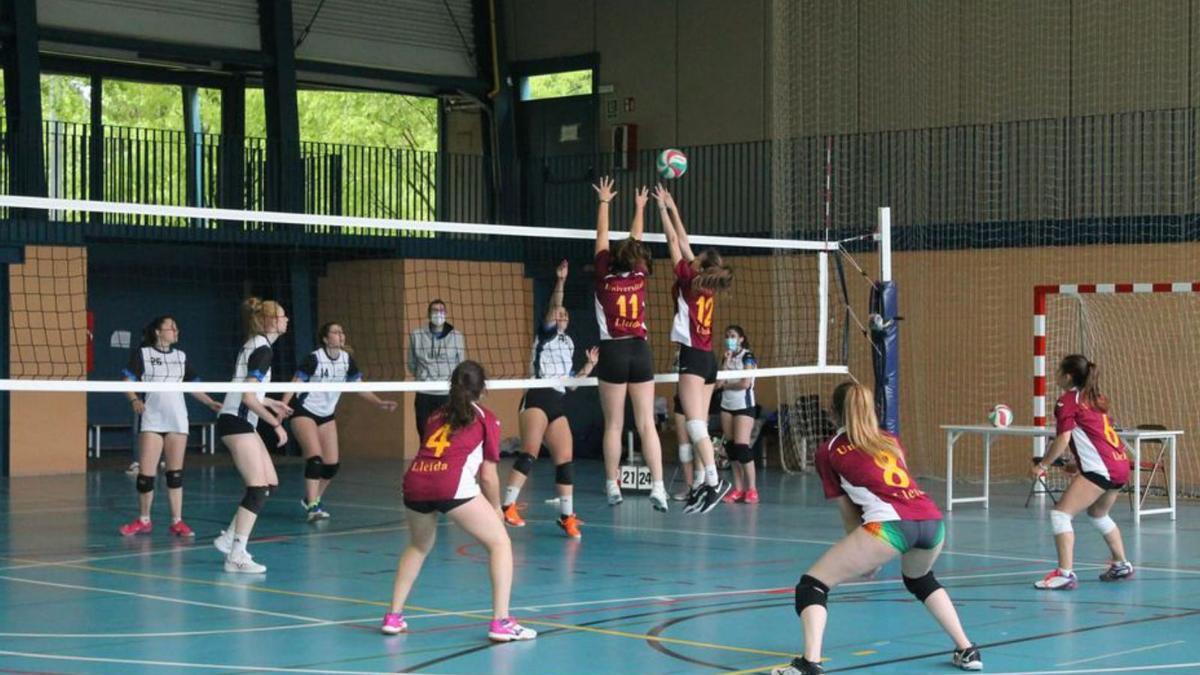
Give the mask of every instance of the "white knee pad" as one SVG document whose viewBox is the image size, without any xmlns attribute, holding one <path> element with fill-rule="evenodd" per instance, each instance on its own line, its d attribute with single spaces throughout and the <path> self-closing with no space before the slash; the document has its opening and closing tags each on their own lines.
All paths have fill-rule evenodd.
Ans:
<svg viewBox="0 0 1200 675">
<path fill-rule="evenodd" d="M 1106 515 L 1098 518 L 1094 517 L 1090 518 L 1093 524 L 1102 535 L 1106 535 L 1116 529 L 1117 525 L 1110 516 L 1106 514 Z"/>
<path fill-rule="evenodd" d="M 1052 529 L 1055 535 L 1073 532 L 1072 521 L 1072 517 L 1064 512 L 1057 510 L 1051 510 L 1050 515 Z"/>
<path fill-rule="evenodd" d="M 688 462 L 692 461 L 693 457 L 692 444 L 679 444 L 678 449 L 679 462 Z"/>
<path fill-rule="evenodd" d="M 693 444 L 709 438 L 708 433 L 708 425 L 706 421 L 700 420 L 687 420 L 686 425 L 688 435 Z"/>
</svg>

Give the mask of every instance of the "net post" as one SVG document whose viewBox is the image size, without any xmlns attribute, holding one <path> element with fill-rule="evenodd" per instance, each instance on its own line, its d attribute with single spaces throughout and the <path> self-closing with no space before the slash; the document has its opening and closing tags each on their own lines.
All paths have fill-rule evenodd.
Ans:
<svg viewBox="0 0 1200 675">
<path fill-rule="evenodd" d="M 828 328 L 829 304 L 828 292 L 829 288 L 829 254 L 823 251 L 818 254 L 818 274 L 819 278 L 818 301 L 819 306 L 818 317 L 818 323 L 817 365 L 823 367 L 827 365 Z"/>
<path fill-rule="evenodd" d="M 890 207 L 879 207 L 878 212 L 879 245 L 880 255 L 880 281 L 889 283 L 892 279 L 892 259 L 891 228 L 892 220 Z"/>
</svg>

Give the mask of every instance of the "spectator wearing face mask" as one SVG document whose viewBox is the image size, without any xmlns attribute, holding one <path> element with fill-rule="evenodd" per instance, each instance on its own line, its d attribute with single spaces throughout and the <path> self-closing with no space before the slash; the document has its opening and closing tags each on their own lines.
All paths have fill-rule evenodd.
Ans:
<svg viewBox="0 0 1200 675">
<path fill-rule="evenodd" d="M 435 410 L 445 405 L 448 401 L 450 375 L 456 367 L 466 359 L 465 337 L 446 320 L 447 314 L 446 304 L 441 299 L 433 299 L 427 307 L 428 325 L 412 331 L 409 342 L 408 368 L 418 381 L 438 382 L 445 384 L 444 388 L 417 393 L 415 397 L 416 424 L 420 437 L 424 438 L 426 418 Z"/>
</svg>

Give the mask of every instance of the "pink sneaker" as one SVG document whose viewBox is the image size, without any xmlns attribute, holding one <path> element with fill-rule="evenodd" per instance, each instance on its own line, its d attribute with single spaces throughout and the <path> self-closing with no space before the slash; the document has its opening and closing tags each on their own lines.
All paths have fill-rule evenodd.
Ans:
<svg viewBox="0 0 1200 675">
<path fill-rule="evenodd" d="M 494 620 L 490 623 L 488 635 L 489 639 L 496 642 L 504 642 L 526 640 L 530 640 L 537 637 L 537 632 L 533 630 L 519 625 L 513 618 L 509 617 L 504 619 Z"/>
<path fill-rule="evenodd" d="M 759 495 L 757 490 L 753 489 L 745 492 L 743 498 L 743 502 L 749 504 L 755 504 L 759 503 Z"/>
<path fill-rule="evenodd" d="M 730 490 L 722 500 L 723 503 L 729 504 L 738 502 L 744 497 L 745 493 L 743 490 Z"/>
<path fill-rule="evenodd" d="M 175 536 L 183 538 L 194 537 L 195 533 L 184 521 L 180 520 L 169 527 L 169 533 Z"/>
<path fill-rule="evenodd" d="M 152 525 L 150 521 L 143 521 L 139 518 L 136 519 L 124 525 L 120 526 L 119 531 L 122 536 L 130 536 L 140 534 L 149 534 L 152 530 Z"/>
<path fill-rule="evenodd" d="M 390 635 L 396 635 L 407 631 L 407 624 L 402 613 L 388 613 L 385 614 L 381 627 L 381 632 Z"/>
</svg>

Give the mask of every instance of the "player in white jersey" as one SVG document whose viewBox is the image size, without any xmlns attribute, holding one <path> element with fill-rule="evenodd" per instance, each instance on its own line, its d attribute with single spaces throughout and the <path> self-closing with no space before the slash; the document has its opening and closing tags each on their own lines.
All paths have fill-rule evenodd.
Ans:
<svg viewBox="0 0 1200 675">
<path fill-rule="evenodd" d="M 186 403 L 182 392 L 148 392 L 143 397 L 131 392 L 126 395 L 140 420 L 138 440 L 139 454 L 139 471 L 136 482 L 139 499 L 139 517 L 118 529 L 123 536 L 151 533 L 152 529 L 150 514 L 158 465 L 164 453 L 166 457 L 165 481 L 167 485 L 171 517 L 170 534 L 182 537 L 193 537 L 195 532 L 182 520 L 182 472 L 189 429 Z M 159 382 L 191 382 L 199 379 L 183 351 L 174 347 L 179 338 L 179 326 L 173 317 L 165 315 L 154 318 L 144 329 L 141 345 L 132 351 L 129 363 L 122 374 L 127 381 Z M 193 393 L 194 397 L 215 412 L 220 410 L 221 405 L 204 393 Z"/>
<path fill-rule="evenodd" d="M 758 503 L 759 497 L 756 487 L 756 474 L 750 440 L 758 410 L 754 386 L 754 378 L 750 376 L 740 380 L 723 380 L 718 384 L 721 398 L 721 416 L 726 452 L 730 460 L 734 479 L 734 489 L 723 498 L 726 503 L 742 502 L 753 504 Z M 729 325 L 725 333 L 725 356 L 722 370 L 751 370 L 757 368 L 757 360 L 751 351 L 744 330 L 738 325 Z"/>
<path fill-rule="evenodd" d="M 279 483 L 271 455 L 255 427 L 260 419 L 275 429 L 278 447 L 284 446 L 289 438 L 282 422 L 292 411 L 280 401 L 268 398 L 264 393 L 249 391 L 244 393 L 231 392 L 226 395 L 217 423 L 217 431 L 230 452 L 246 486 L 245 493 L 229 527 L 214 540 L 214 546 L 226 555 L 224 568 L 226 572 L 263 573 L 266 567 L 254 561 L 245 548 L 259 513 L 272 489 Z M 237 357 L 233 382 L 261 383 L 270 381 L 273 343 L 288 329 L 288 318 L 282 306 L 275 302 L 252 297 L 242 303 L 242 312 L 247 338 Z"/>
<path fill-rule="evenodd" d="M 297 396 L 290 428 L 300 444 L 305 460 L 305 496 L 301 502 L 310 523 L 330 516 L 321 505 L 321 498 L 339 469 L 339 449 L 335 412 L 340 396 L 340 392 L 311 392 Z M 364 377 L 346 346 L 346 338 L 343 326 L 335 322 L 327 322 L 319 330 L 322 347 L 310 353 L 299 366 L 293 379 L 294 382 L 358 382 Z M 390 412 L 397 410 L 398 402 L 382 399 L 372 392 L 363 392 L 362 396 L 380 409 Z M 294 394 L 289 392 L 282 397 L 284 405 L 290 405 Z"/>
</svg>

